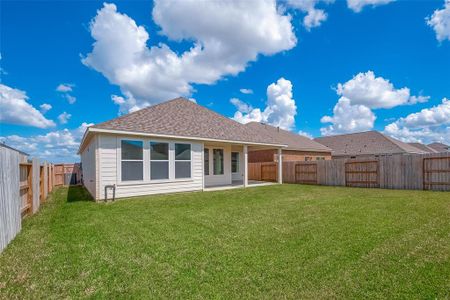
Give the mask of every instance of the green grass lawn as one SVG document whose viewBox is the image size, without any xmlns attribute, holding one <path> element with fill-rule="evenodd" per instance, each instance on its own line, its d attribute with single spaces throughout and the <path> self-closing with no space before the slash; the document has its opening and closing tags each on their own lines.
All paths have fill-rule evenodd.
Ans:
<svg viewBox="0 0 450 300">
<path fill-rule="evenodd" d="M 276 185 L 264 187 L 213 192 L 203 192 L 134 198 L 106 204 L 91 202 L 82 188 L 56 189 L 38 214 L 25 220 L 22 231 L 0 256 L 0 298 L 72 298 L 89 297 L 112 298 L 306 298 L 368 298 L 441 299 L 450 297 L 450 193 L 288 185 Z"/>
</svg>

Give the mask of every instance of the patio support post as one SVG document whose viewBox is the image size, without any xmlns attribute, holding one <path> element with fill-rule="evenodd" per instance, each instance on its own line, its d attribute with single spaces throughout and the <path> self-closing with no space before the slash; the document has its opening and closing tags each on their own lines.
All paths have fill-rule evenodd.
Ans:
<svg viewBox="0 0 450 300">
<path fill-rule="evenodd" d="M 244 160 L 244 187 L 247 187 L 248 185 L 248 146 L 246 145 L 243 146 Z"/>
<path fill-rule="evenodd" d="M 278 183 L 281 184 L 282 184 L 282 164 L 283 166 L 282 161 L 282 150 L 280 147 L 278 150 Z"/>
</svg>

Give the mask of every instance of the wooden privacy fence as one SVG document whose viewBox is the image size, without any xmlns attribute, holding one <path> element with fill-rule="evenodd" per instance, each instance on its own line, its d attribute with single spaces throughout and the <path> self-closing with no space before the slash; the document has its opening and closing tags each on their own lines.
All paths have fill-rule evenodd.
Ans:
<svg viewBox="0 0 450 300">
<path fill-rule="evenodd" d="M 38 211 L 40 204 L 44 202 L 48 195 L 53 189 L 54 185 L 54 170 L 53 165 L 45 162 L 40 164 L 38 158 L 28 159 L 28 155 L 0 143 L 0 253 L 21 229 L 21 220 L 26 216 L 34 214 Z"/>
<path fill-rule="evenodd" d="M 424 158 L 423 163 L 423 188 L 427 190 L 450 190 L 450 156 L 446 157 L 432 157 Z"/>
<path fill-rule="evenodd" d="M 65 163 L 67 164 L 55 164 L 54 167 L 54 174 L 55 186 L 69 185 L 73 185 L 80 184 L 81 182 L 81 168 L 79 163 L 75 163 L 69 164 Z"/>
<path fill-rule="evenodd" d="M 294 165 L 295 171 L 295 182 L 305 184 L 318 184 L 317 177 L 317 164 L 299 163 Z"/>
<path fill-rule="evenodd" d="M 263 162 L 261 163 L 249 163 L 248 176 L 249 180 L 268 181 L 276 181 L 277 179 L 277 163 L 269 162 Z"/>
<path fill-rule="evenodd" d="M 450 153 L 439 153 L 435 154 L 411 154 L 383 156 L 377 158 L 355 159 L 336 159 L 305 162 L 293 161 L 283 162 L 283 182 L 288 183 L 316 184 L 321 185 L 377 188 L 396 189 L 405 189 L 450 191 Z M 277 163 L 249 163 L 249 180 L 264 180 L 268 177 L 276 177 Z M 262 169 L 269 170 L 268 165 L 272 166 L 272 174 L 262 176 Z"/>
<path fill-rule="evenodd" d="M 345 178 L 346 186 L 353 187 L 363 187 L 372 188 L 379 187 L 379 161 L 347 161 L 345 164 Z"/>
</svg>

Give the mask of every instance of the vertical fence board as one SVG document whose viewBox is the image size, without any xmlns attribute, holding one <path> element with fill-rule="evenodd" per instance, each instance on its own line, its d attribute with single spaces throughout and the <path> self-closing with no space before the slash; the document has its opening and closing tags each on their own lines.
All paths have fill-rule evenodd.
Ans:
<svg viewBox="0 0 450 300">
<path fill-rule="evenodd" d="M 37 158 L 33 158 L 32 161 L 32 189 L 33 213 L 35 213 L 38 211 L 40 204 L 40 166 L 39 159 Z"/>
<path fill-rule="evenodd" d="M 0 147 L 0 251 L 2 251 L 21 229 L 21 202 L 19 190 L 20 188 L 20 178 L 19 169 L 20 155 L 17 151 L 9 149 L 5 147 Z"/>
</svg>

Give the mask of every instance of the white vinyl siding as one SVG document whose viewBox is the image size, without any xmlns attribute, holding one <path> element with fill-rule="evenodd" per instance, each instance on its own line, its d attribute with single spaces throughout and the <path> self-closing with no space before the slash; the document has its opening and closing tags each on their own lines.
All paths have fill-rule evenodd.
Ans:
<svg viewBox="0 0 450 300">
<path fill-rule="evenodd" d="M 104 199 L 104 186 L 116 184 L 116 197 L 118 198 L 145 195 L 167 193 L 202 190 L 203 167 L 202 154 L 202 142 L 186 142 L 182 140 L 161 140 L 149 138 L 144 138 L 138 139 L 143 141 L 144 147 L 143 159 L 144 163 L 144 180 L 140 182 L 131 182 L 129 183 L 121 181 L 121 169 L 120 165 L 121 161 L 121 140 L 124 139 L 136 140 L 136 137 L 124 136 L 116 135 L 102 134 L 98 136 L 99 140 L 99 163 L 100 167 L 99 178 L 99 195 L 98 199 Z M 175 143 L 187 143 L 191 145 L 191 178 L 175 179 L 175 168 L 174 164 L 170 164 L 169 169 L 169 180 L 160 180 L 154 181 L 150 180 L 150 141 L 155 141 L 168 142 L 171 146 Z M 169 161 L 175 161 L 174 149 L 170 147 L 169 156 Z"/>
<path fill-rule="evenodd" d="M 85 187 L 94 199 L 96 196 L 96 156 L 96 147 L 97 139 L 95 136 L 84 149 L 80 156 L 81 156 L 82 170 L 83 183 Z"/>
</svg>

